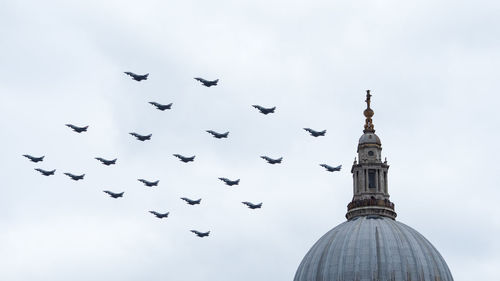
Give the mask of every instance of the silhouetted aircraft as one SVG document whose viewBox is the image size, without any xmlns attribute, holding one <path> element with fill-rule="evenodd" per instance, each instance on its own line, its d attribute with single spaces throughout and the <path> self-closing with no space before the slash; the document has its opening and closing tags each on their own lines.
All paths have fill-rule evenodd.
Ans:
<svg viewBox="0 0 500 281">
<path fill-rule="evenodd" d="M 172 155 L 178 158 L 183 162 L 185 163 L 189 162 L 194 161 L 195 157 L 195 156 L 190 157 L 186 157 L 179 154 L 174 154 Z"/>
<path fill-rule="evenodd" d="M 246 205 L 251 209 L 257 209 L 262 207 L 262 203 L 256 204 L 254 204 L 250 202 L 244 201 L 246 202 L 241 202 Z"/>
<path fill-rule="evenodd" d="M 141 141 L 150 140 L 152 135 L 153 134 L 146 135 L 142 135 L 132 132 L 133 133 L 128 133 L 131 135 L 135 137 L 136 137 L 136 139 Z"/>
<path fill-rule="evenodd" d="M 214 80 L 212 81 L 206 80 L 202 78 L 196 77 L 198 78 L 193 78 L 196 80 L 200 82 L 205 86 L 207 87 L 216 86 L 219 80 L 219 79 Z"/>
<path fill-rule="evenodd" d="M 116 158 L 112 160 L 107 160 L 100 157 L 96 157 L 95 159 L 96 159 L 102 163 L 103 164 L 107 166 L 111 165 L 116 164 L 117 158 Z"/>
<path fill-rule="evenodd" d="M 311 136 L 316 137 L 321 136 L 325 136 L 326 132 L 326 130 L 320 131 L 316 131 L 312 129 L 308 128 L 304 128 L 305 131 L 309 132 Z"/>
<path fill-rule="evenodd" d="M 147 80 L 148 78 L 149 73 L 142 75 L 138 75 L 134 73 L 130 72 L 123 72 L 126 74 L 132 77 L 132 79 L 137 81 L 140 82 L 142 80 Z"/>
<path fill-rule="evenodd" d="M 259 105 L 251 105 L 255 108 L 259 110 L 262 114 L 266 115 L 270 113 L 274 113 L 274 112 L 276 108 L 277 107 L 267 108 L 263 107 Z"/>
<path fill-rule="evenodd" d="M 320 164 L 320 166 L 324 167 L 326 170 L 330 172 L 339 171 L 341 170 L 342 165 L 336 166 L 338 167 L 333 167 L 326 164 Z"/>
<path fill-rule="evenodd" d="M 85 174 L 80 175 L 76 175 L 69 173 L 63 173 L 69 177 L 73 180 L 77 181 L 79 180 L 83 180 L 83 179 L 85 175 Z"/>
<path fill-rule="evenodd" d="M 164 213 L 164 214 L 156 212 L 157 211 L 148 211 L 151 213 L 156 216 L 156 217 L 161 219 L 163 218 L 167 218 L 169 214 L 169 212 Z"/>
<path fill-rule="evenodd" d="M 191 232 L 195 233 L 198 237 L 202 237 L 209 236 L 210 231 L 204 232 L 200 232 L 196 230 L 191 230 Z"/>
<path fill-rule="evenodd" d="M 192 200 L 188 198 L 184 197 L 181 197 L 183 198 L 179 198 L 185 201 L 190 205 L 195 205 L 200 204 L 201 200 L 201 198 L 197 200 Z"/>
<path fill-rule="evenodd" d="M 222 177 L 219 178 L 219 179 L 229 186 L 238 185 L 240 181 L 240 179 L 234 180 L 230 180 L 226 178 Z"/>
<path fill-rule="evenodd" d="M 35 168 L 35 170 L 41 173 L 42 175 L 47 176 L 54 175 L 55 171 L 56 171 L 55 169 L 51 171 L 44 170 L 39 168 Z"/>
<path fill-rule="evenodd" d="M 218 138 L 216 139 L 227 138 L 229 133 L 230 132 L 220 133 L 216 132 L 212 130 L 207 130 L 206 132 L 210 133 L 213 137 Z"/>
<path fill-rule="evenodd" d="M 86 131 L 87 131 L 88 127 L 89 127 L 88 125 L 83 127 L 79 127 L 71 124 L 64 124 L 68 127 L 72 129 L 76 132 L 79 133 Z"/>
<path fill-rule="evenodd" d="M 138 181 L 142 182 L 144 184 L 149 187 L 156 186 L 158 185 L 159 181 L 159 180 L 153 182 L 142 179 L 138 179 Z"/>
<path fill-rule="evenodd" d="M 109 195 L 113 198 L 116 198 L 123 197 L 124 192 L 119 193 L 115 193 L 110 191 L 104 190 L 103 192 L 107 193 Z"/>
<path fill-rule="evenodd" d="M 162 111 L 163 111 L 167 109 L 171 109 L 171 107 L 173 103 L 171 103 L 166 105 L 160 104 L 156 102 L 148 102 L 154 106 L 158 109 Z"/>
<path fill-rule="evenodd" d="M 281 160 L 282 162 L 283 157 L 277 158 L 279 159 L 273 159 L 269 157 L 265 156 L 261 156 L 261 158 L 265 160 L 270 164 L 277 164 L 281 163 Z"/>
<path fill-rule="evenodd" d="M 42 161 L 43 161 L 44 157 L 45 156 L 37 157 L 36 157 L 26 154 L 24 155 L 23 156 L 27 158 L 31 161 L 36 163 Z"/>
</svg>

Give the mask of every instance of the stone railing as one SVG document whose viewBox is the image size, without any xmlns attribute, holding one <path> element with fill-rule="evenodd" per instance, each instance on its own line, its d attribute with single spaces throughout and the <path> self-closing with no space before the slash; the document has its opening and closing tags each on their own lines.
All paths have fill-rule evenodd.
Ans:
<svg viewBox="0 0 500 281">
<path fill-rule="evenodd" d="M 363 199 L 357 200 L 350 202 L 347 206 L 348 210 L 355 208 L 369 206 L 373 206 L 386 207 L 391 209 L 394 210 L 394 203 L 393 203 L 387 199 L 379 199 L 372 198 L 368 199 Z"/>
<path fill-rule="evenodd" d="M 397 215 L 394 209 L 394 204 L 387 199 L 377 199 L 373 198 L 355 200 L 349 203 L 347 207 L 348 207 L 348 211 L 345 217 L 349 220 L 356 217 L 360 216 L 375 215 L 381 216 L 388 217 L 392 219 L 395 219 Z"/>
</svg>

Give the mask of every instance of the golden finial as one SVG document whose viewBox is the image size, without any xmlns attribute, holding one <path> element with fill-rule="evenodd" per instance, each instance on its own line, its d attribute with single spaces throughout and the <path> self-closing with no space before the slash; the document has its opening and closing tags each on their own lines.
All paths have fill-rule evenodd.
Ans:
<svg viewBox="0 0 500 281">
<path fill-rule="evenodd" d="M 364 111 L 364 114 L 366 118 L 364 128 L 365 128 L 363 132 L 365 133 L 370 132 L 375 132 L 374 127 L 372 120 L 373 114 L 374 116 L 374 111 L 370 108 L 371 98 L 370 90 L 366 90 L 367 94 L 366 93 L 366 98 L 365 102 L 367 103 L 367 107 Z"/>
</svg>

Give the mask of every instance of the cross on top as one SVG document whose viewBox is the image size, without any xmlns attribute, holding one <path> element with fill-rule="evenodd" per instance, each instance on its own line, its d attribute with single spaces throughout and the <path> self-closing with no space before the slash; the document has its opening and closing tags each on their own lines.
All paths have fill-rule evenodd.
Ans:
<svg viewBox="0 0 500 281">
<path fill-rule="evenodd" d="M 372 95 L 370 94 L 370 90 L 366 90 L 367 94 L 366 95 L 366 100 L 365 100 L 367 104 L 367 108 L 370 108 L 371 97 Z"/>
</svg>

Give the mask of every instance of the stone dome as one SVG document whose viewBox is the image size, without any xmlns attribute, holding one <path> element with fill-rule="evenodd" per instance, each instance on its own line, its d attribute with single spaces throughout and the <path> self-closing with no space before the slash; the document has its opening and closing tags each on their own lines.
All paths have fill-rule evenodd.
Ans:
<svg viewBox="0 0 500 281">
<path fill-rule="evenodd" d="M 386 217 L 372 215 L 356 217 L 339 225 L 328 232 L 316 242 L 303 259 L 296 272 L 294 281 L 454 281 L 445 261 L 431 243 L 415 230 L 402 223 Z"/>
<path fill-rule="evenodd" d="M 359 139 L 358 145 L 367 144 L 376 144 L 381 145 L 381 142 L 379 137 L 373 132 L 365 132 Z"/>
</svg>

